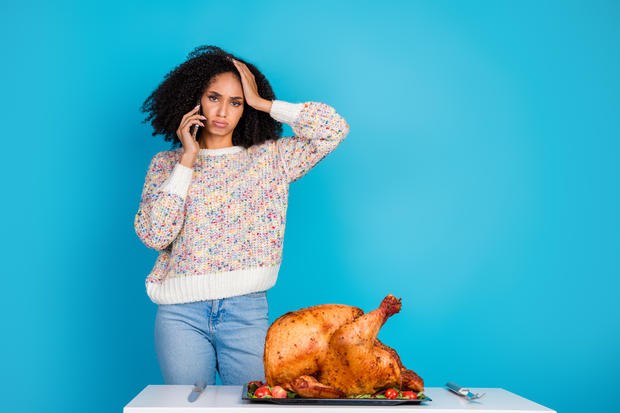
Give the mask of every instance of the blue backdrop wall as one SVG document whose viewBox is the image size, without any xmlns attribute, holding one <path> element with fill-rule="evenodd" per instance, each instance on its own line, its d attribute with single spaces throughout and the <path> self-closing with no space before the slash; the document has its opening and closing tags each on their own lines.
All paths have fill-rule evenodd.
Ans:
<svg viewBox="0 0 620 413">
<path fill-rule="evenodd" d="M 156 306 L 147 297 L 143 283 L 158 253 L 145 247 L 134 233 L 133 222 L 149 160 L 156 152 L 170 148 L 160 137 L 153 137 L 138 108 L 151 92 L 199 44 L 215 44 L 255 64 L 267 75 L 279 99 L 293 102 L 320 101 L 333 106 L 351 125 L 347 139 L 302 179 L 291 184 L 283 260 L 278 283 L 268 294 L 271 321 L 287 311 L 322 303 L 351 304 L 370 312 L 388 292 L 402 297 L 403 309 L 383 327 L 379 338 L 398 350 L 405 364 L 420 374 L 431 388 L 451 380 L 472 387 L 501 387 L 561 412 L 602 411 L 616 400 L 620 363 L 618 167 L 620 101 L 619 2 L 609 1 L 455 1 L 375 2 L 318 0 L 310 2 L 39 2 L 6 2 L 1 3 L 3 156 L 3 342 L 3 410 L 14 411 L 118 411 L 148 384 L 163 384 L 152 343 Z M 78 392 L 81 382 L 90 385 L 94 393 Z"/>
</svg>

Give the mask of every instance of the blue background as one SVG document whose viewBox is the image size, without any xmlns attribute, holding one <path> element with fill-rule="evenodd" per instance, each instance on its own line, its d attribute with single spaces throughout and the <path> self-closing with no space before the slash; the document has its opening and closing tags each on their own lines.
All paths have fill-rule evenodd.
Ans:
<svg viewBox="0 0 620 413">
<path fill-rule="evenodd" d="M 156 306 L 147 297 L 143 283 L 158 253 L 141 244 L 132 224 L 149 161 L 156 152 L 170 148 L 161 137 L 153 137 L 138 108 L 169 72 L 197 45 L 214 44 L 256 65 L 269 78 L 278 99 L 294 102 L 319 101 L 332 105 L 350 124 L 350 134 L 338 148 L 290 188 L 283 263 L 277 285 L 268 292 L 271 321 L 286 311 L 322 303 L 344 303 L 372 311 L 388 292 L 402 298 L 403 310 L 388 321 L 378 337 L 399 351 L 405 365 L 419 373 L 430 388 L 452 381 L 471 387 L 501 387 L 561 412 L 602 411 L 616 404 L 620 382 L 618 166 L 620 100 L 619 3 L 611 1 L 483 1 L 348 2 L 334 0 L 305 2 L 118 2 L 3 2 L 1 8 L 2 57 L 3 199 L 2 369 L 3 411 L 118 411 L 148 384 L 163 384 L 152 344 Z M 94 393 L 79 392 L 85 383 Z"/>
</svg>

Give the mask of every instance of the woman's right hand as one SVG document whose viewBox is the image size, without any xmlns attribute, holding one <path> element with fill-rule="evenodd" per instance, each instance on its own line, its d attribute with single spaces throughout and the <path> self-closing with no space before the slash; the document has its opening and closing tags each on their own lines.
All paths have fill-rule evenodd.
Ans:
<svg viewBox="0 0 620 413">
<path fill-rule="evenodd" d="M 199 105 L 198 105 L 182 117 L 179 127 L 176 132 L 178 137 L 182 143 L 184 151 L 183 156 L 183 160 L 186 162 L 180 162 L 183 164 L 187 164 L 185 166 L 191 167 L 198 156 L 200 147 L 198 142 L 195 137 L 196 131 L 195 125 L 205 126 L 202 120 L 207 118 L 198 113 L 199 109 Z"/>
</svg>

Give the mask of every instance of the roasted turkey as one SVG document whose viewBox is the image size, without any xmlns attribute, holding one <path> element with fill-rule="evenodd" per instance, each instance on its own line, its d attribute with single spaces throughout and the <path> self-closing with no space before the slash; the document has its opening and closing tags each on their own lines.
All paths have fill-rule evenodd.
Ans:
<svg viewBox="0 0 620 413">
<path fill-rule="evenodd" d="M 423 391 L 424 385 L 422 378 L 404 367 L 396 351 L 377 340 L 378 332 L 389 317 L 401 310 L 401 300 L 390 294 L 385 297 L 378 308 L 366 314 L 359 308 L 337 304 L 318 305 L 287 313 L 277 319 L 268 329 L 263 357 L 267 384 L 271 386 L 279 385 L 304 397 L 321 398 L 340 398 L 375 393 L 390 386 L 405 390 Z"/>
</svg>

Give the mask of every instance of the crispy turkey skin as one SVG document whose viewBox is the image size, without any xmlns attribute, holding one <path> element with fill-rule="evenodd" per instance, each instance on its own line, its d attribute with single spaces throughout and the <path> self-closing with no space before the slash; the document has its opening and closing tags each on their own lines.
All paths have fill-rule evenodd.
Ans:
<svg viewBox="0 0 620 413">
<path fill-rule="evenodd" d="M 324 304 L 310 307 L 287 313 L 280 317 L 269 327 L 266 338 L 263 360 L 265 367 L 265 379 L 269 385 L 283 384 L 305 375 L 315 375 L 319 370 L 319 366 L 327 352 L 330 338 L 334 331 L 342 325 L 350 322 L 364 312 L 360 308 L 336 304 Z"/>
</svg>

